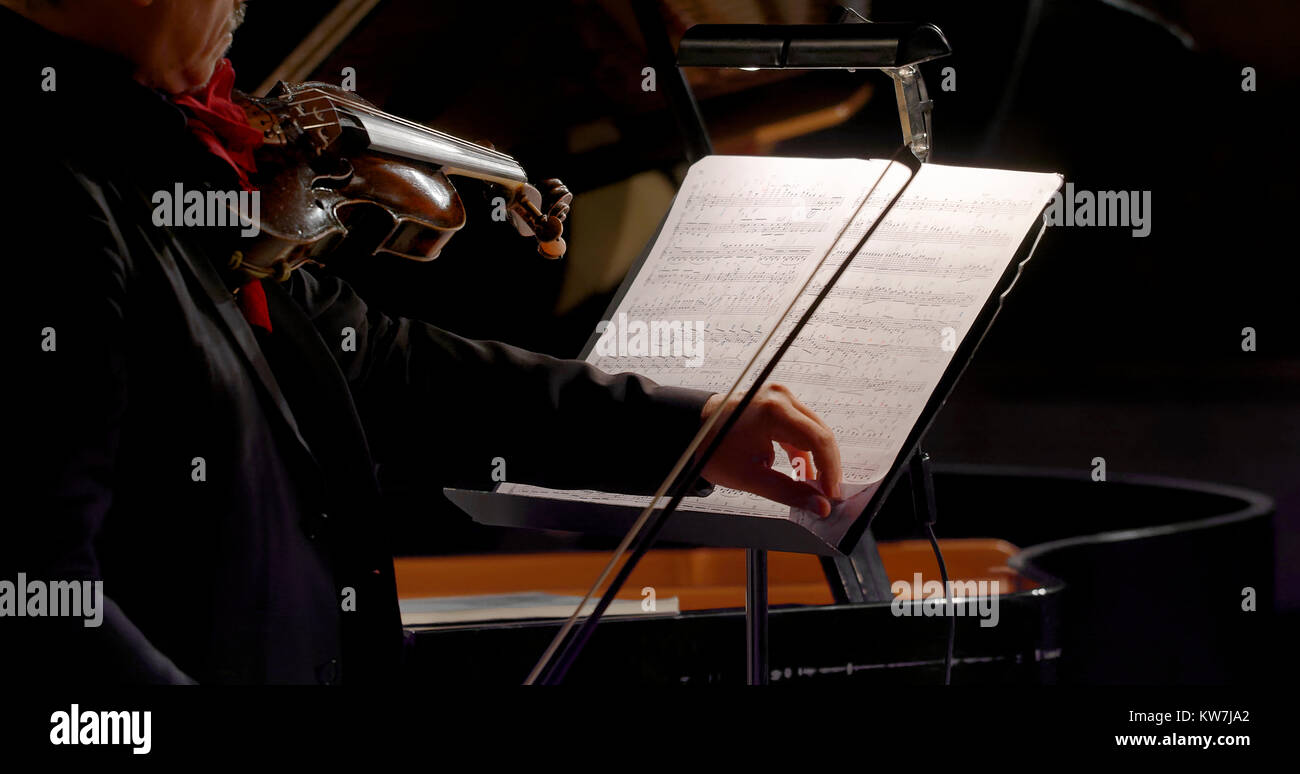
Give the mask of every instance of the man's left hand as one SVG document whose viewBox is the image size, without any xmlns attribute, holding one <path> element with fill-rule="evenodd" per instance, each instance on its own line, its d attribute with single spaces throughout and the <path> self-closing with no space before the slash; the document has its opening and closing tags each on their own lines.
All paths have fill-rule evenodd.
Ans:
<svg viewBox="0 0 1300 774">
<path fill-rule="evenodd" d="M 750 492 L 787 505 L 803 508 L 824 517 L 830 514 L 832 499 L 841 499 L 841 466 L 839 450 L 830 427 L 813 412 L 797 400 L 789 389 L 781 385 L 765 385 L 755 396 L 703 470 L 703 477 L 715 484 Z M 697 454 L 707 447 L 740 400 L 739 394 L 724 403 L 720 392 L 709 399 L 702 412 L 704 422 L 716 412 L 722 412 Z M 774 443 L 781 445 L 796 466 L 801 458 L 808 480 L 800 481 L 772 468 L 776 458 Z"/>
</svg>

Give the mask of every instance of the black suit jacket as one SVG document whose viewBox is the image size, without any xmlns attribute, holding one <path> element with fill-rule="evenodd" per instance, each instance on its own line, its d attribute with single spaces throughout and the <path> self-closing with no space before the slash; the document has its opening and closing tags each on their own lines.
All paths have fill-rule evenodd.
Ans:
<svg viewBox="0 0 1300 774">
<path fill-rule="evenodd" d="M 4 10 L 0 18 L 4 68 L 17 79 L 15 115 L 33 116 L 40 130 L 13 122 L 4 128 L 6 147 L 22 149 L 16 162 L 22 185 L 6 201 L 11 327 L 21 363 L 8 380 L 19 388 L 11 443 L 22 463 L 12 466 L 1 578 L 101 579 L 110 607 L 103 626 L 89 630 L 78 620 L 0 618 L 0 639 L 25 647 L 23 677 L 36 680 L 271 682 L 383 681 L 396 675 L 402 648 L 389 541 L 375 472 L 378 463 L 421 467 L 434 484 L 488 484 L 494 458 L 504 458 L 510 481 L 646 493 L 656 485 L 697 428 L 706 393 L 660 386 L 634 375 L 607 375 L 577 361 L 558 360 L 494 342 L 474 341 L 370 307 L 338 278 L 299 271 L 285 284 L 265 282 L 273 332 L 254 330 L 242 317 L 223 267 L 242 237 L 221 229 L 155 227 L 149 196 L 173 186 L 236 188 L 228 169 L 194 142 L 177 107 L 134 83 L 123 63 L 57 39 Z M 43 67 L 55 67 L 57 90 L 41 91 Z M 620 449 L 617 438 L 651 439 Z"/>
</svg>

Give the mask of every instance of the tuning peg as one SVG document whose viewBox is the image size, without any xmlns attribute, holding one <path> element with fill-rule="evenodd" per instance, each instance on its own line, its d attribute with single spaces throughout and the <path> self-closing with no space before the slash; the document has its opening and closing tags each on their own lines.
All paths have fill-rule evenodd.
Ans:
<svg viewBox="0 0 1300 774">
<path fill-rule="evenodd" d="M 566 241 L 561 237 L 554 238 L 556 239 L 545 241 L 538 240 L 538 253 L 545 258 L 551 260 L 555 260 L 563 257 L 567 249 Z"/>
<path fill-rule="evenodd" d="M 572 192 L 558 179 L 552 178 L 541 182 L 544 189 L 543 196 L 543 205 L 542 209 L 549 217 L 553 217 L 563 222 L 571 210 L 571 204 L 573 197 Z"/>
</svg>

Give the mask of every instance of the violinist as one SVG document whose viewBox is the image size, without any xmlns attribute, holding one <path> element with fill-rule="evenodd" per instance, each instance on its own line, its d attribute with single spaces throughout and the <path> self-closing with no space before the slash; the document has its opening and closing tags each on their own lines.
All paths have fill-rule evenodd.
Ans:
<svg viewBox="0 0 1300 774">
<path fill-rule="evenodd" d="M 386 682 L 398 674 L 403 646 L 387 531 L 380 510 L 377 465 L 418 465 L 448 485 L 487 486 L 494 457 L 507 459 L 511 481 L 649 494 L 707 417 L 733 408 L 718 395 L 661 385 L 634 374 L 613 374 L 495 342 L 470 340 L 414 320 L 385 315 L 331 274 L 300 268 L 282 280 L 249 278 L 229 262 L 242 243 L 239 227 L 155 225 L 153 195 L 165 190 L 240 192 L 256 188 L 256 136 L 232 101 L 233 68 L 223 58 L 245 6 L 234 0 L 0 0 L 0 59 L 9 84 L 3 137 L 11 183 L 4 203 L 10 323 L 22 364 L 12 372 L 10 502 L 0 534 L 0 581 L 102 581 L 102 620 L 14 614 L 15 597 L 0 601 L 0 642 L 21 648 L 15 678 L 41 682 L 260 683 Z M 838 492 L 839 454 L 829 427 L 785 389 L 767 386 L 711 459 L 695 491 L 722 484 L 826 514 Z M 776 445 L 809 461 L 819 478 L 803 483 L 771 469 Z M 606 451 L 612 429 L 628 441 L 616 455 Z M 339 346 L 345 328 L 354 333 L 354 347 Z"/>
</svg>

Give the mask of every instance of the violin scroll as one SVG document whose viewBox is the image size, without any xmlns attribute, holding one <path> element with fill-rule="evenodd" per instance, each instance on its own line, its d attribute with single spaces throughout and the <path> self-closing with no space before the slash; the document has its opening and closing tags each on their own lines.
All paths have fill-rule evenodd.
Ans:
<svg viewBox="0 0 1300 774">
<path fill-rule="evenodd" d="M 543 182 L 544 191 L 540 192 L 530 184 L 518 187 L 507 208 L 517 229 L 523 236 L 534 236 L 537 240 L 539 254 L 548 259 L 558 259 L 566 253 L 567 245 L 562 236 L 565 221 L 571 209 L 572 193 L 560 180 L 552 178 Z"/>
</svg>

